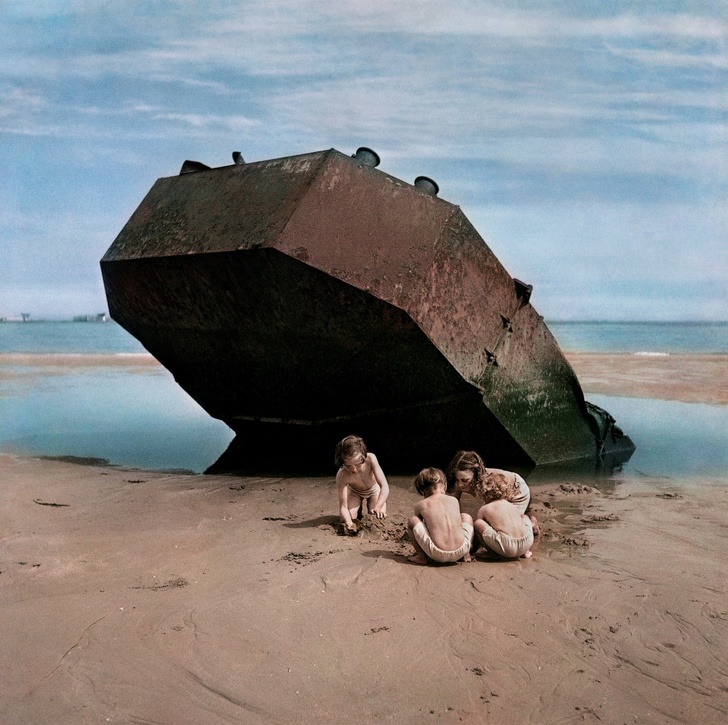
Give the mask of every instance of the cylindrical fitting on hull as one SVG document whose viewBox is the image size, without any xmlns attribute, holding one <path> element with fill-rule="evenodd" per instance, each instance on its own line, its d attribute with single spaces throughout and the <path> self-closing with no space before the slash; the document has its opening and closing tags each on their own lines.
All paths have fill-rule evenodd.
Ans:
<svg viewBox="0 0 728 725">
<path fill-rule="evenodd" d="M 380 162 L 380 158 L 378 154 L 370 148 L 364 147 L 359 147 L 353 157 L 355 159 L 366 166 L 377 167 Z"/>
<path fill-rule="evenodd" d="M 414 182 L 414 186 L 421 191 L 436 197 L 439 191 L 439 187 L 435 181 L 428 177 L 424 176 L 417 176 Z"/>
</svg>

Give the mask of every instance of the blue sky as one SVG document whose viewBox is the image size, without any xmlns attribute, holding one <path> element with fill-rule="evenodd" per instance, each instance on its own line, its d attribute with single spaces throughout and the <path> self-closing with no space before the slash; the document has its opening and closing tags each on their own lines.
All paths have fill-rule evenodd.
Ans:
<svg viewBox="0 0 728 725">
<path fill-rule="evenodd" d="M 533 306 L 548 319 L 725 320 L 728 314 L 728 6 L 723 2 L 412 0 L 146 0 L 29 0 L 23 3 L 0 1 L 0 317 L 29 312 L 36 318 L 61 318 L 107 310 L 98 261 L 157 178 L 176 174 L 188 157 L 213 166 L 229 165 L 233 149 L 253 161 L 333 148 L 351 154 L 361 145 L 373 147 L 383 159 L 379 169 L 409 182 L 422 173 L 437 180 L 442 198 L 459 205 L 512 275 L 534 285 Z"/>
</svg>

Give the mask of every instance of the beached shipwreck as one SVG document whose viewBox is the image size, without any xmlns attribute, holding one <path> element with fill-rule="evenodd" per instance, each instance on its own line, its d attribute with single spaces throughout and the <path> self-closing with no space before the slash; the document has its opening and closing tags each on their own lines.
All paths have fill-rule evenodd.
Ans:
<svg viewBox="0 0 728 725">
<path fill-rule="evenodd" d="M 158 179 L 100 261 L 111 317 L 141 342 L 198 404 L 235 431 L 236 437 L 211 471 L 331 471 L 335 443 L 350 432 L 362 435 L 389 471 L 414 472 L 427 465 L 444 466 L 457 449 L 477 449 L 490 465 L 525 470 L 548 464 L 582 462 L 589 466 L 630 457 L 634 446 L 608 413 L 586 402 L 577 378 L 543 320 L 530 304 L 531 287 L 510 276 L 458 206 L 439 198 L 437 185 L 425 176 L 408 183 L 378 170 L 379 157 L 367 148 L 351 156 L 334 149 L 246 164 L 238 153 L 233 164 L 215 169 L 187 160 L 177 176 Z"/>
</svg>

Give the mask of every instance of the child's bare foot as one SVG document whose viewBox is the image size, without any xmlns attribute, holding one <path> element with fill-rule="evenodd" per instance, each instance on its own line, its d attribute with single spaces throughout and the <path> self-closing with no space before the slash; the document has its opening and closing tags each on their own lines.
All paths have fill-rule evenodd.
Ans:
<svg viewBox="0 0 728 725">
<path fill-rule="evenodd" d="M 523 558 L 527 558 L 527 559 L 532 557 L 532 553 L 529 549 L 523 556 L 525 557 Z"/>
<path fill-rule="evenodd" d="M 466 563 L 469 563 L 473 561 L 473 559 L 469 552 L 468 554 L 467 554 L 463 557 L 463 561 Z"/>
<path fill-rule="evenodd" d="M 407 557 L 408 561 L 418 565 L 426 565 L 428 562 L 427 558 L 421 554 L 418 553 Z"/>
</svg>

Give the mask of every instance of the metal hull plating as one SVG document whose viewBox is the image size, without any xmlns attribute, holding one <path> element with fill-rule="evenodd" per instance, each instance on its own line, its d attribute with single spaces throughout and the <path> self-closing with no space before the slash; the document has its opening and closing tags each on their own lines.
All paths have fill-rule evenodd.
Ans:
<svg viewBox="0 0 728 725">
<path fill-rule="evenodd" d="M 238 435 L 215 468 L 239 470 L 327 468 L 335 441 L 355 431 L 394 469 L 444 464 L 457 448 L 474 448 L 485 455 L 489 464 L 525 468 L 550 463 L 630 455 L 634 445 L 604 416 L 595 418 L 587 408 L 578 381 L 541 317 L 529 303 L 529 289 L 510 277 L 458 207 L 333 150 L 294 157 L 211 169 L 158 180 L 102 259 L 101 265 L 111 316 L 139 340 L 209 414 L 226 422 Z"/>
</svg>

